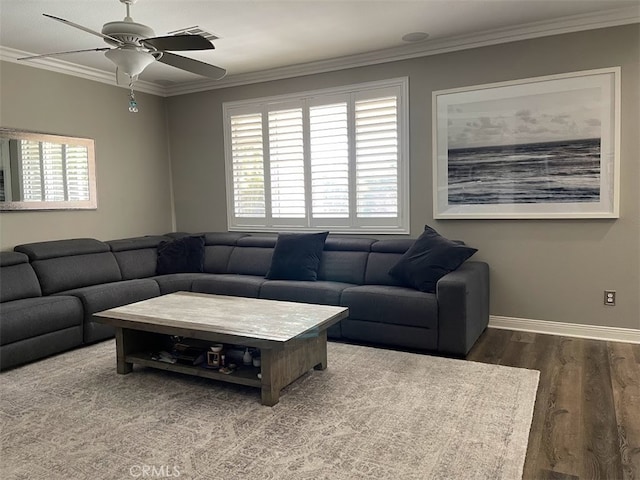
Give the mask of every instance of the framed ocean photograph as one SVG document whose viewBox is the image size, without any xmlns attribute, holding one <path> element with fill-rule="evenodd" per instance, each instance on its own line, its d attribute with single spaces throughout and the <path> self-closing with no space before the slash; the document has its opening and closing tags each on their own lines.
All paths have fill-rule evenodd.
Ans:
<svg viewBox="0 0 640 480">
<path fill-rule="evenodd" d="M 619 189 L 620 67 L 608 68 L 433 92 L 433 173 L 434 219 L 474 218 L 486 219 L 587 218 L 619 218 Z"/>
</svg>

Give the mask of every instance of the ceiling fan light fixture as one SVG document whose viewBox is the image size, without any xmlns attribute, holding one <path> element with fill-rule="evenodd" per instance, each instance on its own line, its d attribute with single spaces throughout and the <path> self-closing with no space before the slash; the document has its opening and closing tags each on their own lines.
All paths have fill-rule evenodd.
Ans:
<svg viewBox="0 0 640 480">
<path fill-rule="evenodd" d="M 155 57 L 150 53 L 134 49 L 120 48 L 106 51 L 105 56 L 111 61 L 123 72 L 131 77 L 134 77 L 142 73 L 142 72 L 147 66 L 155 61 Z"/>
</svg>

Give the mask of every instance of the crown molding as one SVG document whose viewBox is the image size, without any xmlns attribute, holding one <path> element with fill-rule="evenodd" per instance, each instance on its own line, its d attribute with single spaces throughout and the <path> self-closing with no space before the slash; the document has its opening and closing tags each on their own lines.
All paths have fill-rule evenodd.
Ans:
<svg viewBox="0 0 640 480">
<path fill-rule="evenodd" d="M 325 60 L 254 72 L 231 75 L 217 81 L 206 80 L 170 86 L 166 89 L 165 96 L 172 96 L 209 90 L 302 76 L 415 58 L 511 42 L 548 36 L 636 23 L 640 23 L 640 6 L 609 11 L 579 15 L 503 28 L 478 33 L 432 40 L 404 46 Z"/>
<path fill-rule="evenodd" d="M 136 82 L 136 90 L 165 97 L 283 79 L 409 59 L 548 36 L 636 23 L 640 23 L 640 5 L 616 10 L 571 16 L 552 20 L 531 23 L 472 34 L 431 40 L 388 49 L 260 71 L 230 75 L 218 81 L 206 80 L 168 86 L 142 81 Z M 22 64 L 67 74 L 116 86 L 114 73 L 79 65 L 53 58 L 33 59 Z M 0 60 L 15 62 L 17 58 L 32 54 L 0 46 Z"/>
<path fill-rule="evenodd" d="M 17 61 L 18 58 L 34 55 L 31 53 L 0 46 L 0 60 L 36 68 L 52 71 L 103 83 L 113 86 L 128 89 L 129 87 L 125 85 L 117 85 L 115 72 L 110 72 L 76 64 L 58 59 L 45 57 L 26 61 Z M 166 96 L 164 87 L 154 83 L 143 81 L 136 81 L 135 86 L 136 92 L 150 93 L 155 95 Z"/>
</svg>

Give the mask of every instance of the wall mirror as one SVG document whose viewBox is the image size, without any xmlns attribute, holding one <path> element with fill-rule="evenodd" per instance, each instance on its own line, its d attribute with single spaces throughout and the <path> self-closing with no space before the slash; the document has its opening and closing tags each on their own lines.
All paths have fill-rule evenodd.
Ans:
<svg viewBox="0 0 640 480">
<path fill-rule="evenodd" d="M 90 139 L 47 134 L 4 128 L 0 128 L 0 211 L 48 210 L 97 209 L 94 141 Z"/>
</svg>

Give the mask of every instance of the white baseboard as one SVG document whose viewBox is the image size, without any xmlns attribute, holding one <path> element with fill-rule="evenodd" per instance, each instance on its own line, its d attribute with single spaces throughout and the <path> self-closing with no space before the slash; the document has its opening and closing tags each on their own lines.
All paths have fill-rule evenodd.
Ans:
<svg viewBox="0 0 640 480">
<path fill-rule="evenodd" d="M 611 341 L 640 344 L 640 330 L 616 327 L 610 327 L 547 321 L 490 315 L 489 328 L 504 329 L 528 332 L 590 339 Z"/>
</svg>

